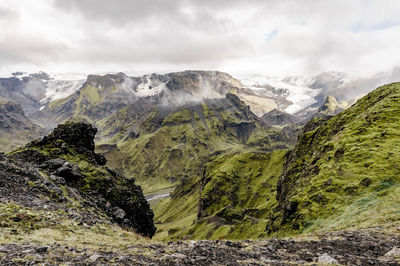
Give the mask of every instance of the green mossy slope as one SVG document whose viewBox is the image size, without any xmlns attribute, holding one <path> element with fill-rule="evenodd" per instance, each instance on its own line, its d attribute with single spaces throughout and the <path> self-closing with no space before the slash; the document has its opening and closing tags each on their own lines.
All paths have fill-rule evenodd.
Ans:
<svg viewBox="0 0 400 266">
<path fill-rule="evenodd" d="M 179 109 L 158 109 L 154 111 L 141 121 L 135 120 L 114 138 L 116 148 L 108 150 L 105 154 L 110 164 L 120 169 L 125 175 L 134 177 L 140 184 L 147 194 L 163 188 L 174 186 L 187 179 L 193 180 L 202 177 L 204 164 L 209 161 L 210 156 L 215 153 L 220 153 L 234 149 L 242 149 L 246 147 L 252 147 L 266 151 L 274 149 L 278 146 L 285 149 L 290 145 L 289 136 L 282 132 L 265 128 L 264 124 L 234 95 L 224 99 L 206 100 L 202 103 L 187 105 Z"/>
<path fill-rule="evenodd" d="M 276 184 L 284 163 L 286 150 L 278 150 L 271 152 L 263 152 L 252 149 L 233 150 L 210 158 L 210 162 L 206 164 L 202 178 L 190 181 L 177 188 L 171 199 L 162 202 L 155 207 L 156 221 L 160 223 L 157 237 L 163 238 L 177 239 L 181 238 L 202 239 L 218 239 L 223 238 L 236 239 L 257 238 L 265 236 L 266 219 L 272 210 L 277 207 L 276 194 Z M 267 194 L 268 200 L 264 199 Z"/>
<path fill-rule="evenodd" d="M 365 96 L 350 108 L 330 119 L 315 128 L 316 118 L 307 125 L 294 150 L 289 153 L 282 175 L 279 180 L 277 199 L 279 203 L 279 211 L 273 215 L 267 229 L 270 233 L 281 235 L 319 230 L 331 230 L 378 226 L 391 226 L 399 224 L 400 216 L 400 111 L 400 83 L 394 83 L 379 88 Z"/>
</svg>

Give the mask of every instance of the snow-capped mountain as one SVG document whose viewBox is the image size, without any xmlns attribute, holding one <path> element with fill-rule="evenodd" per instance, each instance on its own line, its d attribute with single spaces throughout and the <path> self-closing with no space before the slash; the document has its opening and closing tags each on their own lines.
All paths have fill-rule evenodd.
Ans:
<svg viewBox="0 0 400 266">
<path fill-rule="evenodd" d="M 31 74 L 20 72 L 14 72 L 10 78 L 0 78 L 0 99 L 15 102 L 21 105 L 28 117 L 49 106 L 51 102 L 67 98 L 83 89 L 90 95 L 95 92 L 95 96 L 108 104 L 107 110 L 112 111 L 118 105 L 122 104 L 126 105 L 141 98 L 158 96 L 157 101 L 165 106 L 172 106 L 184 104 L 191 101 L 195 102 L 207 98 L 222 98 L 229 90 L 234 89 L 239 97 L 248 105 L 254 113 L 260 117 L 274 109 L 278 109 L 305 118 L 318 111 L 319 107 L 323 104 L 328 96 L 333 96 L 340 102 L 345 101 L 351 104 L 374 88 L 384 84 L 400 80 L 400 68 L 396 68 L 390 71 L 366 75 L 357 75 L 340 72 L 325 72 L 312 77 L 294 76 L 273 77 L 265 75 L 256 75 L 238 80 L 225 73 L 210 71 L 188 71 L 164 74 L 153 74 L 134 77 L 122 73 L 101 75 L 89 75 L 78 73 L 50 73 L 40 72 Z M 93 86 L 94 91 L 90 91 Z"/>
<path fill-rule="evenodd" d="M 61 74 L 49 74 L 44 72 L 40 72 L 31 74 L 20 72 L 14 72 L 11 77 L 4 78 L 0 78 L 0 98 L 9 101 L 15 102 L 21 105 L 25 113 L 29 116 L 45 106 L 48 103 L 55 100 L 65 98 L 79 89 L 85 81 L 82 75 L 70 74 L 71 73 Z"/>
<path fill-rule="evenodd" d="M 310 111 L 317 111 L 319 107 L 323 104 L 328 96 L 333 96 L 340 102 L 344 101 L 351 104 L 375 88 L 382 85 L 398 81 L 400 80 L 400 68 L 396 68 L 389 71 L 371 74 L 358 75 L 352 74 L 348 74 L 341 72 L 324 72 L 312 77 L 296 76 L 274 77 L 257 75 L 241 80 L 245 87 L 250 89 L 259 94 L 274 98 L 282 96 L 291 103 L 278 109 L 283 110 L 291 114 L 304 113 L 307 108 Z"/>
<path fill-rule="evenodd" d="M 318 94 L 318 91 L 309 87 L 312 82 L 312 78 L 300 77 L 301 76 L 291 77 L 271 77 L 265 76 L 257 75 L 249 79 L 245 79 L 241 82 L 248 88 L 256 92 L 266 96 L 273 97 L 286 97 L 284 98 L 292 103 L 283 110 L 291 114 L 293 114 L 311 105 L 315 102 L 315 98 Z"/>
</svg>

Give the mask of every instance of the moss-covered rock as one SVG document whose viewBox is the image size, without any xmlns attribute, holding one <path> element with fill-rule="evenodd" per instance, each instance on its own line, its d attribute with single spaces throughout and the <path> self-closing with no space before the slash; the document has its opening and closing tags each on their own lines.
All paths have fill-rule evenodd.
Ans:
<svg viewBox="0 0 400 266">
<path fill-rule="evenodd" d="M 32 163 L 54 179 L 63 178 L 68 186 L 76 188 L 90 199 L 96 206 L 100 208 L 116 222 L 122 226 L 131 228 L 143 235 L 150 237 L 154 235 L 155 229 L 153 222 L 153 213 L 143 195 L 140 187 L 135 185 L 133 179 L 128 179 L 109 168 L 103 165 L 107 162 L 103 156 L 94 153 L 94 139 L 97 129 L 88 124 L 73 122 L 60 125 L 49 135 L 39 140 L 32 142 L 23 148 L 17 150 L 12 153 L 13 157 L 23 161 Z"/>
</svg>

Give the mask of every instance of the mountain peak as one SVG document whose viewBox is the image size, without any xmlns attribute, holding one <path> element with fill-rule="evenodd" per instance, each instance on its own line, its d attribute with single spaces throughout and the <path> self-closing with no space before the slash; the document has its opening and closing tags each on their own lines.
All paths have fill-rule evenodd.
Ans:
<svg viewBox="0 0 400 266">
<path fill-rule="evenodd" d="M 333 104 L 337 105 L 338 103 L 335 97 L 333 96 L 328 96 L 326 99 L 325 104 Z"/>
<path fill-rule="evenodd" d="M 295 124 L 297 121 L 296 117 L 284 111 L 275 108 L 271 111 L 265 114 L 261 117 L 262 122 L 263 121 L 268 125 L 277 125 L 279 126 L 291 124 Z"/>
<path fill-rule="evenodd" d="M 331 116 L 336 114 L 342 111 L 348 107 L 348 104 L 345 102 L 338 102 L 334 96 L 328 96 L 325 101 L 323 105 L 318 109 L 317 114 L 318 115 L 326 115 Z"/>
</svg>

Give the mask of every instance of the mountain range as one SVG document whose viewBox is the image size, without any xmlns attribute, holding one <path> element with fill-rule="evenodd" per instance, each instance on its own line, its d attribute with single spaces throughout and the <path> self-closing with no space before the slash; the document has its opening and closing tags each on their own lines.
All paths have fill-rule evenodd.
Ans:
<svg viewBox="0 0 400 266">
<path fill-rule="evenodd" d="M 72 114 L 70 110 L 64 110 L 63 117 L 56 117 L 58 112 L 54 108 L 68 104 L 74 104 L 79 98 L 77 94 L 81 93 L 86 94 L 83 105 L 90 101 L 96 101 L 96 105 L 104 105 L 104 109 L 111 108 L 120 109 L 120 106 L 132 103 L 139 99 L 158 96 L 158 103 L 167 106 L 176 106 L 192 101 L 198 101 L 204 98 L 223 98 L 229 89 L 236 89 L 236 93 L 251 109 L 259 117 L 274 109 L 278 109 L 294 115 L 298 114 L 303 118 L 307 118 L 320 107 L 328 96 L 333 96 L 339 101 L 345 101 L 351 104 L 357 99 L 380 85 L 396 81 L 400 78 L 400 70 L 396 68 L 390 71 L 369 75 L 364 77 L 346 74 L 341 72 L 326 72 L 310 77 L 297 76 L 273 77 L 255 75 L 248 78 L 236 79 L 225 73 L 212 71 L 188 71 L 165 74 L 155 74 L 132 77 L 122 73 L 85 76 L 81 74 L 49 74 L 42 72 L 31 74 L 20 72 L 13 73 L 12 77 L 0 78 L 0 98 L 4 101 L 11 101 L 21 105 L 25 113 L 29 118 L 47 128 L 53 128 L 57 123 L 73 115 L 82 115 L 78 111 Z M 111 109 L 103 112 L 112 113 L 115 109 Z M 117 102 L 117 107 L 109 107 Z M 48 121 L 49 115 L 54 117 Z M 108 102 L 107 107 L 102 101 Z M 91 87 L 96 87 L 99 91 L 95 90 Z"/>
<path fill-rule="evenodd" d="M 16 228 L 22 241 L 28 239 L 34 230 L 50 228 L 55 235 L 82 230 L 86 234 L 97 238 L 103 231 L 109 239 L 123 238 L 125 230 L 158 240 L 203 239 L 253 239 L 288 236 L 309 236 L 349 230 L 372 232 L 377 226 L 389 234 L 399 226 L 399 175 L 397 163 L 400 155 L 398 128 L 400 83 L 376 86 L 399 78 L 400 71 L 395 69 L 389 73 L 380 73 L 367 78 L 352 78 L 344 73 L 329 72 L 310 77 L 273 78 L 260 76 L 239 80 L 226 73 L 214 71 L 189 71 L 133 77 L 122 73 L 89 76 L 85 78 L 54 76 L 41 72 L 36 74 L 14 73 L 12 77 L 0 79 L 0 148 L 9 153 L 0 155 L 0 195 L 4 196 L 0 206 L 6 215 L 0 217 L 1 226 L 8 237 L 14 239 L 8 228 Z M 47 205 L 54 223 L 36 222 L 48 218 L 43 205 Z M 337 257 L 330 262 L 346 262 L 344 258 Z M 390 250 L 379 250 L 381 257 Z"/>
</svg>

